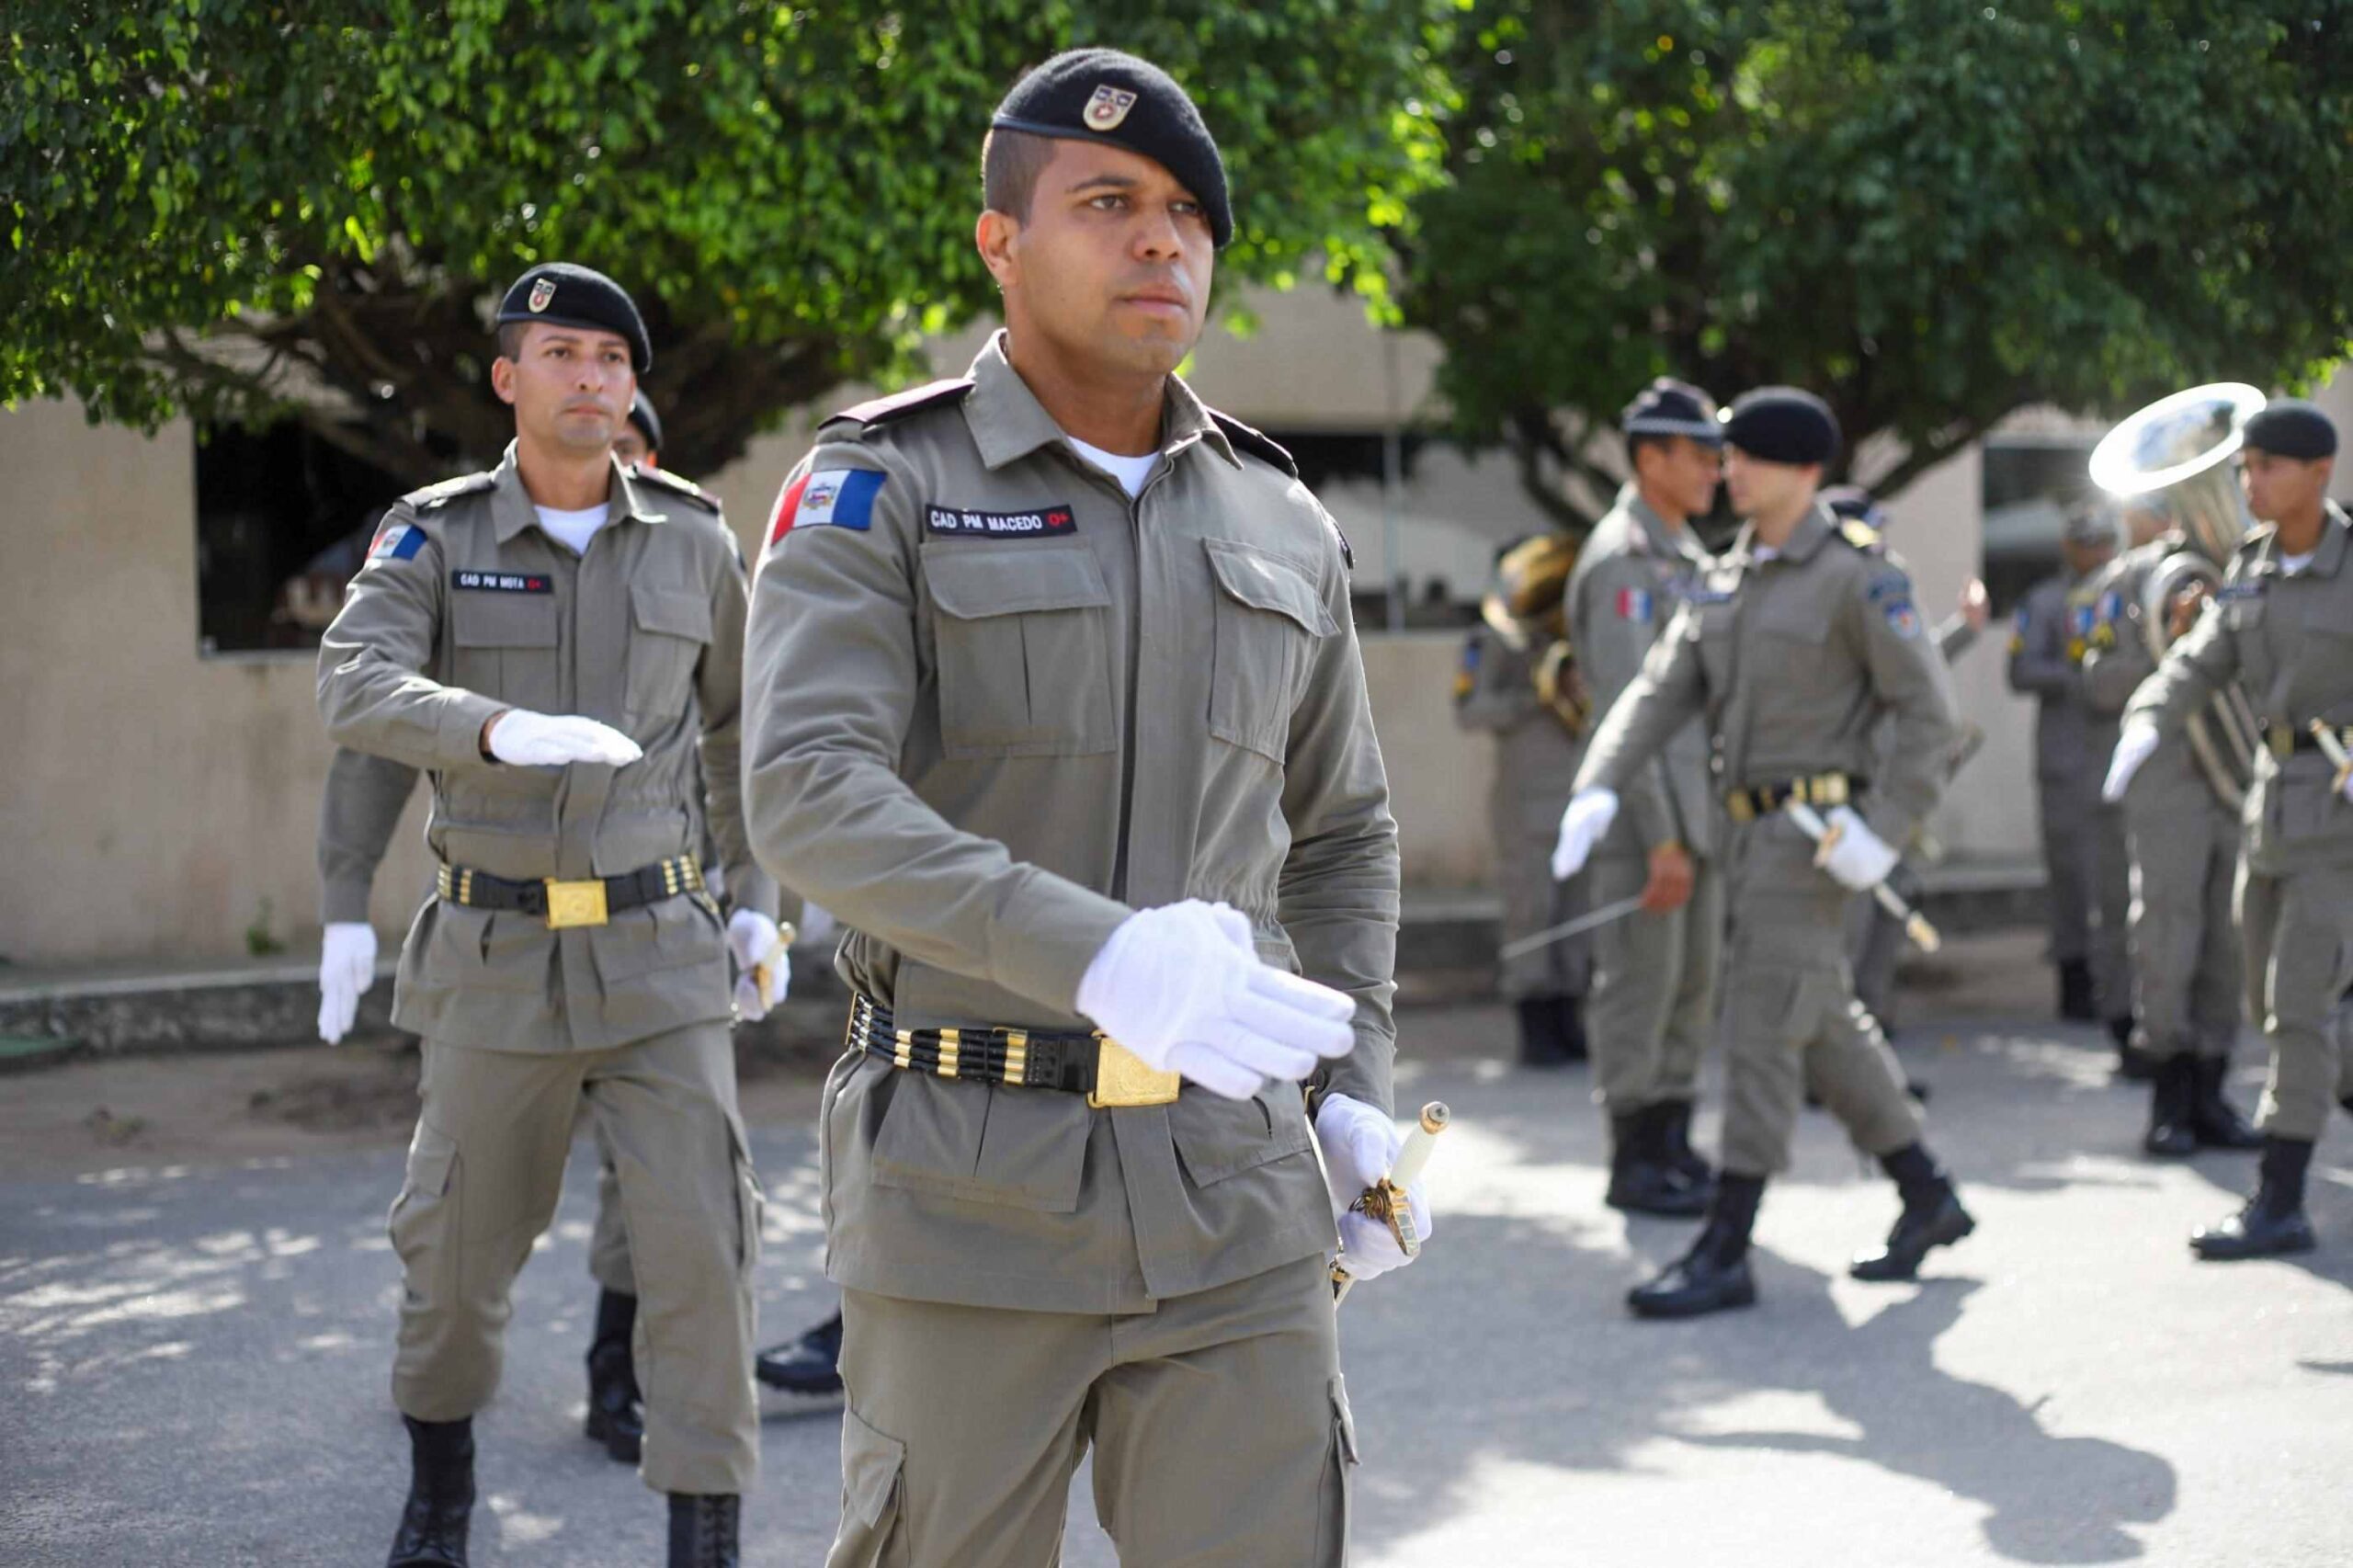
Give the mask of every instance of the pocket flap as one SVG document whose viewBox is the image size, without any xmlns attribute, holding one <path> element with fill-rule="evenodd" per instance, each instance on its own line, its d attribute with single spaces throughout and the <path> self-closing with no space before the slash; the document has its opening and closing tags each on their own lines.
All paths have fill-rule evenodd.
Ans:
<svg viewBox="0 0 2353 1568">
<path fill-rule="evenodd" d="M 457 646 L 478 648 L 553 648 L 559 644 L 557 604 L 551 596 L 459 592 L 450 596 L 452 641 Z"/>
<path fill-rule="evenodd" d="M 1227 540 L 1204 540 L 1218 584 L 1228 596 L 1245 606 L 1286 616 L 1312 635 L 1320 637 L 1336 634 L 1337 628 L 1317 593 L 1311 578 L 1287 560 Z"/>
<path fill-rule="evenodd" d="M 851 1410 L 845 1407 L 842 1429 L 842 1463 L 845 1493 L 851 1511 L 869 1530 L 878 1528 L 890 1509 L 905 1459 L 906 1445 L 878 1431 Z"/>
<path fill-rule="evenodd" d="M 631 607 L 634 624 L 640 630 L 659 632 L 708 643 L 713 635 L 710 600 L 698 594 L 642 585 L 631 585 Z"/>
<path fill-rule="evenodd" d="M 1031 611 L 1108 607 L 1111 598 L 1100 568 L 1092 553 L 1085 550 L 1050 550 L 1028 544 L 998 549 L 952 549 L 926 551 L 921 567 L 934 602 L 944 613 L 960 619 L 973 619 Z"/>
<path fill-rule="evenodd" d="M 1207 1094 L 1187 1093 L 1167 1109 L 1172 1138 L 1184 1168 L 1197 1187 L 1204 1187 L 1276 1161 L 1307 1153 L 1312 1141 L 1298 1085 L 1279 1082 L 1264 1088 L 1249 1101 L 1235 1101 Z"/>
</svg>

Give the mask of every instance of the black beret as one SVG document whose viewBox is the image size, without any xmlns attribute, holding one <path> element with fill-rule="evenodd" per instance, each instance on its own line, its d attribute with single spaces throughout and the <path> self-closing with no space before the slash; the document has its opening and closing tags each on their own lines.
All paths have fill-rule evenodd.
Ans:
<svg viewBox="0 0 2353 1568">
<path fill-rule="evenodd" d="M 1723 427 L 1724 441 L 1749 456 L 1766 461 L 1797 466 L 1828 463 L 1838 454 L 1841 436 L 1835 417 L 1823 400 L 1799 389 L 1766 386 L 1745 393 L 1733 403 Z"/>
<path fill-rule="evenodd" d="M 1866 490 L 1857 485 L 1841 485 L 1823 490 L 1821 499 L 1833 514 L 1843 520 L 1859 522 L 1876 531 L 1884 532 L 1890 520 L 1886 509 Z"/>
<path fill-rule="evenodd" d="M 636 392 L 628 420 L 637 426 L 652 450 L 658 452 L 663 444 L 662 426 L 654 405 L 641 388 Z"/>
<path fill-rule="evenodd" d="M 1117 146 L 1159 163 L 1199 200 L 1209 220 L 1214 244 L 1221 249 L 1232 239 L 1233 225 L 1223 167 L 1217 146 L 1191 99 L 1169 75 L 1146 61 L 1119 51 L 1099 48 L 1071 51 L 1054 56 L 1024 76 L 1002 100 L 992 119 L 992 127 L 1059 139 L 1097 142 Z"/>
<path fill-rule="evenodd" d="M 1721 446 L 1724 440 L 1716 405 L 1705 392 L 1688 383 L 1662 376 L 1654 380 L 1627 405 L 1621 415 L 1621 430 L 1628 436 L 1683 436 L 1711 446 Z"/>
<path fill-rule="evenodd" d="M 634 370 L 642 376 L 652 366 L 650 339 L 641 315 L 629 294 L 606 275 L 574 264 L 557 262 L 536 266 L 520 276 L 506 293 L 496 316 L 498 324 L 540 322 L 611 332 L 625 338 L 631 346 Z"/>
<path fill-rule="evenodd" d="M 2299 399 L 2272 400 L 2245 422 L 2243 445 L 2279 456 L 2310 461 L 2333 456 L 2337 449 L 2337 433 L 2332 422 L 2313 403 Z"/>
</svg>

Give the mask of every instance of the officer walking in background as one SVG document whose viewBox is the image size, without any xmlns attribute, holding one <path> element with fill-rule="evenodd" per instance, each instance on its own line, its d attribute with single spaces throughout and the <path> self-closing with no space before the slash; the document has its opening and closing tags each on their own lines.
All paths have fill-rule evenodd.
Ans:
<svg viewBox="0 0 2353 1568">
<path fill-rule="evenodd" d="M 1454 691 L 1457 724 L 1493 734 L 1496 743 L 1488 812 L 1495 878 L 1503 897 L 1502 939 L 1505 947 L 1575 918 L 1586 906 L 1586 878 L 1555 883 L 1547 866 L 1550 844 L 1569 797 L 1592 710 L 1585 681 L 1563 623 L 1562 600 L 1577 549 L 1563 535 L 1546 534 L 1521 540 L 1500 555 L 1495 582 L 1483 600 L 1481 623 L 1467 637 Z M 1580 934 L 1499 960 L 1499 989 L 1516 1011 L 1519 1062 L 1533 1067 L 1557 1066 L 1586 1059 L 1587 1040 L 1581 1014 L 1592 968 L 1590 937 Z"/>
<path fill-rule="evenodd" d="M 1723 1017 L 1728 1092 L 1720 1172 L 1703 1230 L 1688 1254 L 1629 1297 L 1638 1315 L 1677 1318 L 1754 1303 L 1748 1240 L 1768 1176 L 1786 1169 L 1802 1087 L 1811 1083 L 1862 1150 L 1877 1157 L 1902 1194 L 1903 1210 L 1884 1247 L 1857 1259 L 1850 1272 L 1866 1280 L 1913 1278 L 1927 1252 L 1970 1234 L 1974 1223 L 1921 1141 L 1921 1122 L 1876 1022 L 1853 997 L 1844 943 L 1847 896 L 1881 882 L 1943 788 L 1957 730 L 1945 665 L 1922 633 L 1907 574 L 1893 559 L 1850 544 L 1816 494 L 1822 470 L 1837 454 L 1838 427 L 1822 401 L 1789 388 L 1745 393 L 1726 422 L 1726 483 L 1745 528 L 1702 576 L 1640 676 L 1605 717 L 1591 744 L 1555 849 L 1555 872 L 1575 871 L 1608 831 L 1644 765 L 1694 717 L 1705 717 L 1732 828 L 1727 851 L 1731 931 Z M 1891 710 L 1900 731 L 1891 773 L 1869 778 L 1874 723 Z M 1819 845 L 1787 807 L 1809 806 L 1830 830 Z"/>
<path fill-rule="evenodd" d="M 2105 751 L 2094 748 L 2094 719 L 2084 700 L 2080 658 L 2094 614 L 2090 587 L 2116 553 L 2116 528 L 2105 512 L 2086 505 L 2069 512 L 2062 542 L 2064 570 L 2031 587 L 2017 608 L 2008 662 L 2008 686 L 2037 699 L 2036 776 L 2050 908 L 2051 954 L 2060 974 L 2059 1017 L 2073 1022 L 2107 1018 L 2121 1050 L 2130 1047 L 2129 999 L 2120 984 L 2127 897 L 2115 899 L 2114 924 L 2095 937 L 2096 912 L 2103 916 L 2098 846 L 2101 811 L 2097 785 Z"/>
<path fill-rule="evenodd" d="M 2259 524 L 2238 547 L 2214 601 L 2131 699 L 2103 793 L 2120 801 L 2164 743 L 2234 679 L 2258 711 L 2265 741 L 2243 817 L 2245 833 L 2235 892 L 2248 1001 L 2261 1017 L 2272 1056 L 2258 1119 L 2264 1139 L 2257 1190 L 2240 1211 L 2190 1238 L 2200 1258 L 2231 1260 L 2310 1251 L 2316 1240 L 2302 1203 L 2307 1169 L 2342 1080 L 2330 1013 L 2353 980 L 2353 769 L 2333 761 L 2331 752 L 2353 746 L 2353 524 L 2327 496 L 2338 433 L 2320 410 L 2301 400 L 2276 400 L 2247 420 L 2244 431 L 2242 481 L 2248 508 Z"/>
<path fill-rule="evenodd" d="M 472 1418 L 496 1390 L 511 1283 L 555 1208 L 576 1113 L 585 1098 L 613 1155 L 643 1309 L 635 1318 L 635 1367 L 644 1390 L 643 1478 L 669 1496 L 672 1568 L 733 1568 L 739 1498 L 757 1468 L 751 1282 L 762 1204 L 734 1101 L 729 948 L 755 978 L 780 956 L 773 883 L 751 861 L 739 806 L 736 733 L 745 587 L 742 561 L 713 502 L 685 482 L 617 463 L 610 449 L 651 349 L 635 305 L 609 278 L 560 262 L 530 269 L 502 302 L 494 387 L 516 409 L 517 438 L 497 469 L 419 491 L 393 506 L 320 651 L 320 704 L 332 741 L 433 774 L 437 896 L 419 912 L 404 949 L 392 1020 L 425 1041 L 419 1121 L 390 1230 L 406 1274 L 392 1392 L 412 1436 L 412 1486 L 389 1561 L 393 1566 L 463 1564 L 474 1488 Z M 735 914 L 724 921 L 700 877 L 699 819 L 718 843 Z"/>
<path fill-rule="evenodd" d="M 1712 1173 L 1688 1142 L 1701 1056 L 1711 1033 L 1724 919 L 1718 824 L 1705 726 L 1696 719 L 1683 726 L 1629 781 L 1621 814 L 1597 846 L 1587 875 L 1597 909 L 1641 896 L 1641 911 L 1595 931 L 1597 966 L 1587 1020 L 1597 1067 L 1596 1096 L 1608 1120 L 1612 1151 L 1607 1202 L 1627 1211 L 1684 1217 L 1703 1213 Z M 1567 593 L 1569 632 L 1580 651 L 1597 711 L 1606 712 L 1626 690 L 1707 562 L 1692 524 L 1711 508 L 1721 472 L 1722 436 L 1714 402 L 1695 386 L 1661 377 L 1632 400 L 1620 418 L 1632 477 L 1585 543 Z"/>
<path fill-rule="evenodd" d="M 2143 1145 L 2153 1155 L 2183 1156 L 2201 1147 L 2241 1150 L 2260 1147 L 2261 1139 L 2223 1095 L 2229 1059 L 2244 1017 L 2242 952 L 2233 901 L 2241 852 L 2241 781 L 2210 773 L 2183 732 L 2167 736 L 2140 768 L 2121 801 L 2131 862 L 2130 928 L 2136 1028 L 2133 1044 L 2153 1078 L 2150 1120 Z M 2194 580 L 2162 605 L 2150 604 L 2153 584 L 2168 562 L 2193 546 L 2186 534 L 2170 528 L 2137 544 L 2097 577 L 2099 614 L 2083 663 L 2085 699 L 2093 710 L 2118 723 L 2135 690 L 2156 670 L 2160 651 L 2186 636 L 2208 596 Z M 2163 628 L 2146 624 L 2151 614 L 2165 618 Z"/>
<path fill-rule="evenodd" d="M 1398 847 L 1350 615 L 1345 543 L 1279 446 L 1202 405 L 1174 372 L 1197 342 L 1231 216 L 1218 149 L 1179 86 L 1134 56 L 1094 49 L 1055 56 L 1017 85 L 997 109 L 984 149 L 979 250 L 1004 293 L 1006 326 L 961 378 L 832 418 L 781 495 L 756 579 L 748 652 L 746 804 L 760 858 L 845 924 L 837 967 L 856 993 L 848 1050 L 829 1076 L 822 1106 L 828 1275 L 844 1287 L 843 1508 L 832 1568 L 1028 1568 L 1057 1561 L 1072 1471 L 1091 1446 L 1097 1511 L 1130 1563 L 1334 1564 L 1343 1560 L 1354 1436 L 1339 1370 L 1328 1261 L 1339 1208 L 1386 1171 L 1404 1141 L 1390 1115 Z M 1340 1211 L 1343 1261 L 1359 1278 L 1408 1260 L 1403 1238 L 1360 1213 Z"/>
</svg>

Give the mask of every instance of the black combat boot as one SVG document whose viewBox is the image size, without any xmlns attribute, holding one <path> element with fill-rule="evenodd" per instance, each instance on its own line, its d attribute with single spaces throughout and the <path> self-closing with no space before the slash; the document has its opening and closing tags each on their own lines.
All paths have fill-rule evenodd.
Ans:
<svg viewBox="0 0 2353 1568">
<path fill-rule="evenodd" d="M 2079 960 L 2063 962 L 2059 966 L 2059 1016 L 2062 1020 L 2071 1022 L 2095 1022 L 2099 1017 L 2095 1002 L 2094 988 L 2088 962 Z"/>
<path fill-rule="evenodd" d="M 843 1337 L 843 1318 L 838 1312 L 793 1340 L 757 1353 L 755 1365 L 756 1377 L 764 1384 L 789 1392 L 806 1395 L 831 1395 L 842 1393 L 844 1387 L 838 1367 Z"/>
<path fill-rule="evenodd" d="M 2194 1057 L 2190 1119 L 2197 1145 L 2203 1148 L 2245 1151 L 2260 1149 L 2265 1140 L 2227 1100 L 2222 1089 L 2229 1068 L 2227 1056 Z"/>
<path fill-rule="evenodd" d="M 2154 1060 L 2150 1123 L 2143 1141 L 2144 1151 L 2153 1155 L 2182 1158 L 2194 1153 L 2199 1143 L 2193 1122 L 2194 1075 L 2196 1071 L 2193 1059 L 2184 1052 Z"/>
<path fill-rule="evenodd" d="M 737 1494 L 692 1494 L 669 1493 L 668 1568 L 740 1568 L 739 1524 L 740 1500 Z"/>
<path fill-rule="evenodd" d="M 594 1340 L 587 1356 L 589 1391 L 584 1435 L 603 1444 L 613 1460 L 634 1464 L 640 1460 L 643 1437 L 642 1396 L 634 1375 L 631 1338 L 638 1303 L 637 1296 L 608 1290 L 600 1293 Z"/>
<path fill-rule="evenodd" d="M 1667 1107 L 1662 1104 L 1611 1116 L 1612 1153 L 1610 1178 L 1605 1199 L 1608 1206 L 1630 1212 L 1676 1218 L 1697 1218 L 1707 1210 L 1706 1192 L 1691 1184 L 1667 1163 L 1664 1122 Z"/>
<path fill-rule="evenodd" d="M 1684 1318 L 1753 1305 L 1757 1298 L 1747 1258 L 1750 1235 L 1765 1184 L 1764 1178 L 1724 1172 L 1717 1176 L 1707 1221 L 1690 1250 L 1654 1279 L 1630 1291 L 1629 1307 L 1639 1317 L 1660 1319 Z"/>
<path fill-rule="evenodd" d="M 1570 1043 L 1562 1031 L 1563 998 L 1552 996 L 1522 998 L 1515 1005 L 1518 1026 L 1519 1063 L 1524 1066 L 1541 1068 L 1563 1066 L 1579 1058 L 1571 1054 Z"/>
<path fill-rule="evenodd" d="M 1882 1249 L 1858 1256 L 1848 1270 L 1853 1278 L 1870 1282 L 1915 1279 L 1921 1262 L 1933 1247 L 1954 1244 L 1973 1232 L 1975 1222 L 1959 1201 L 1956 1190 L 1922 1145 L 1916 1143 L 1881 1157 L 1882 1167 L 1897 1185 L 1904 1207 Z"/>
<path fill-rule="evenodd" d="M 2263 1143 L 2257 1191 L 2238 1213 L 2194 1233 L 2189 1244 L 2202 1260 L 2228 1261 L 2307 1252 L 2316 1246 L 2315 1236 L 2302 1206 L 2306 1171 L 2314 1148 L 2313 1142 L 2267 1136 Z"/>
<path fill-rule="evenodd" d="M 473 1468 L 474 1450 L 470 1418 L 449 1422 L 422 1422 L 404 1415 L 412 1444 L 412 1483 L 386 1568 L 467 1568 L 470 1517 L 475 1496 Z"/>
<path fill-rule="evenodd" d="M 1583 1018 L 1583 997 L 1579 995 L 1563 995 L 1555 998 L 1559 1019 L 1560 1039 L 1568 1060 L 1573 1062 L 1584 1062 L 1589 1059 L 1588 1040 Z"/>
<path fill-rule="evenodd" d="M 1664 1100 L 1655 1110 L 1659 1118 L 1665 1162 L 1696 1188 L 1705 1193 L 1715 1179 L 1714 1168 L 1692 1147 L 1688 1134 L 1695 1105 L 1688 1099 Z"/>
</svg>

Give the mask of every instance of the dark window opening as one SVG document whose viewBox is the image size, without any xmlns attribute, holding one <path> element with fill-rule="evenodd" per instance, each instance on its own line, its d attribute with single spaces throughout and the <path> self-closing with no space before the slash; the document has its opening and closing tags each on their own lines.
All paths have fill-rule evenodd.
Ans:
<svg viewBox="0 0 2353 1568">
<path fill-rule="evenodd" d="M 2088 437 L 2025 438 L 1990 437 L 1982 449 L 1981 475 L 1983 574 L 1995 616 L 2006 616 L 2035 583 L 2062 570 L 2061 538 L 2067 514 L 2075 506 L 2097 501 L 2100 494 L 2088 478 L 2088 458 L 2095 440 Z"/>
</svg>

